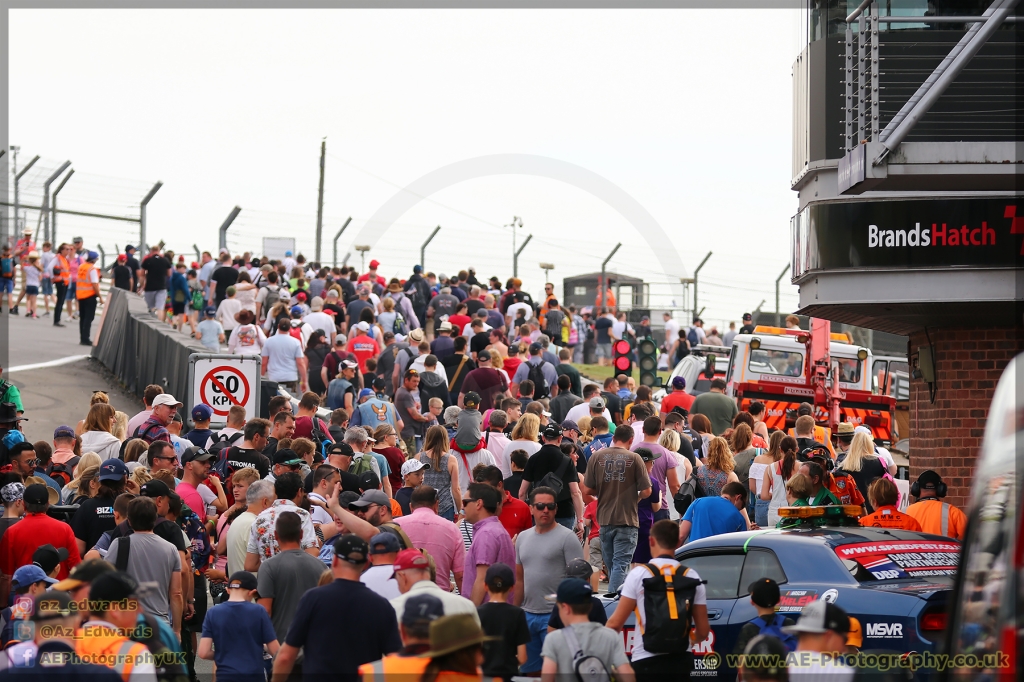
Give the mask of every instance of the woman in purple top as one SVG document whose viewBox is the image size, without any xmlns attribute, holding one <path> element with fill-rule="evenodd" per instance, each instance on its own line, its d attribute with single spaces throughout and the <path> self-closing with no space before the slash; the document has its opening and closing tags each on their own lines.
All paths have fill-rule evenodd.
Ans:
<svg viewBox="0 0 1024 682">
<path fill-rule="evenodd" d="M 656 514 L 662 507 L 662 486 L 658 479 L 651 473 L 657 459 L 661 458 L 660 453 L 656 453 L 642 445 L 634 451 L 644 460 L 651 483 L 652 490 L 649 497 L 639 500 L 638 505 L 638 515 L 639 525 L 636 548 L 632 558 L 633 565 L 647 563 L 651 560 L 650 546 L 648 540 Z"/>
</svg>

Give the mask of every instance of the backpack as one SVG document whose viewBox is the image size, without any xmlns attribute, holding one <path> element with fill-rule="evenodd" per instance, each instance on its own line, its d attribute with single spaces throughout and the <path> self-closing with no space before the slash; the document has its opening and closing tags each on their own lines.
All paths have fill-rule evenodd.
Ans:
<svg viewBox="0 0 1024 682">
<path fill-rule="evenodd" d="M 269 312 L 280 300 L 280 286 L 276 285 L 266 285 L 266 295 L 263 304 L 263 309 Z"/>
<path fill-rule="evenodd" d="M 161 624 L 155 617 L 150 614 L 140 611 L 146 627 L 136 627 L 132 632 L 131 640 L 146 645 L 153 657 L 155 666 L 156 678 L 158 682 L 187 682 L 189 678 L 185 667 L 179 659 L 177 648 L 172 649 L 169 640 L 173 640 L 173 632 L 166 623 Z"/>
<path fill-rule="evenodd" d="M 214 470 L 222 480 L 227 480 L 227 456 L 232 446 L 238 441 L 243 438 L 244 434 L 242 431 L 229 436 L 219 434 L 214 437 L 214 441 L 208 451 L 217 456 L 213 467 Z"/>
<path fill-rule="evenodd" d="M 565 626 L 561 630 L 568 646 L 569 650 L 573 652 L 573 668 L 577 682 L 611 682 L 612 676 L 604 662 L 598 657 L 584 654 L 572 626 Z"/>
<path fill-rule="evenodd" d="M 353 474 L 357 476 L 369 471 L 372 471 L 372 464 L 373 458 L 371 454 L 367 453 L 364 453 L 358 457 L 353 458 L 350 468 L 349 473 Z"/>
<path fill-rule="evenodd" d="M 213 547 L 208 530 L 196 512 L 190 509 L 187 505 L 183 505 L 181 514 L 178 519 L 178 525 L 191 542 L 191 555 L 194 572 L 203 573 L 213 563 Z"/>
<path fill-rule="evenodd" d="M 649 563 L 643 566 L 652 573 L 651 577 L 642 580 L 644 591 L 645 621 L 642 625 L 643 646 L 649 653 L 673 653 L 687 648 L 692 622 L 692 608 L 697 587 L 708 581 L 685 577 L 686 565 L 667 566 L 662 569 Z"/>
<path fill-rule="evenodd" d="M 301 344 L 302 340 L 301 321 L 298 326 L 292 325 L 289 331 L 289 335 L 299 340 Z"/>
<path fill-rule="evenodd" d="M 563 460 L 556 471 L 547 473 L 539 480 L 534 483 L 531 489 L 535 489 L 539 487 L 548 487 L 555 491 L 555 496 L 556 502 L 565 500 L 570 498 L 570 492 L 564 484 L 563 479 L 567 469 L 571 462 L 570 458 L 563 455 Z"/>
<path fill-rule="evenodd" d="M 0 258 L 0 276 L 7 278 L 13 278 L 14 272 L 14 262 L 13 258 Z"/>
<path fill-rule="evenodd" d="M 695 327 L 691 327 L 687 333 L 686 338 L 689 343 L 691 347 L 699 345 L 700 339 Z"/>
<path fill-rule="evenodd" d="M 689 478 L 681 484 L 677 492 L 673 497 L 673 504 L 675 509 L 681 516 L 685 514 L 689 507 L 695 500 L 707 496 L 696 476 L 691 474 Z"/>
<path fill-rule="evenodd" d="M 786 617 L 782 614 L 776 613 L 771 622 L 767 622 L 760 616 L 749 621 L 760 629 L 758 634 L 774 637 L 780 640 L 788 652 L 794 651 L 797 643 L 796 637 L 791 634 L 785 634 L 781 629 Z"/>
<path fill-rule="evenodd" d="M 393 322 L 391 332 L 396 335 L 400 334 L 404 335 L 408 333 L 407 325 L 404 316 L 396 308 L 395 314 L 395 318 Z"/>
<path fill-rule="evenodd" d="M 191 303 L 192 310 L 202 310 L 205 306 L 205 298 L 204 293 L 201 289 L 197 289 L 192 292 Z"/>
<path fill-rule="evenodd" d="M 47 475 L 55 481 L 62 489 L 73 479 L 73 471 L 81 458 L 76 456 L 64 463 L 53 463 L 52 461 L 45 471 Z"/>
<path fill-rule="evenodd" d="M 542 369 L 543 365 L 543 361 L 536 364 L 527 362 L 528 368 L 528 374 L 527 378 L 534 383 L 535 388 L 534 395 L 534 400 L 540 400 L 549 397 L 550 393 L 549 386 Z"/>
<path fill-rule="evenodd" d="M 310 439 L 314 441 L 318 452 L 326 459 L 326 452 L 328 447 L 333 444 L 333 440 L 329 434 L 324 432 L 320 427 L 321 420 L 317 417 L 311 419 L 311 435 Z"/>
</svg>

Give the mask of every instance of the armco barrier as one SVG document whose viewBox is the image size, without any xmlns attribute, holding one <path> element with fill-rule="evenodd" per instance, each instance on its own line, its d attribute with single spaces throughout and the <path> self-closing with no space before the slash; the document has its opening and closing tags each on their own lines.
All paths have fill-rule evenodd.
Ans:
<svg viewBox="0 0 1024 682">
<path fill-rule="evenodd" d="M 107 294 L 98 332 L 94 340 L 92 356 L 102 363 L 123 382 L 129 391 L 141 396 L 146 386 L 152 384 L 158 385 L 184 403 L 187 382 L 187 374 L 190 354 L 209 352 L 205 347 L 188 336 L 159 321 L 149 313 L 143 298 L 120 289 L 112 288 Z"/>
</svg>

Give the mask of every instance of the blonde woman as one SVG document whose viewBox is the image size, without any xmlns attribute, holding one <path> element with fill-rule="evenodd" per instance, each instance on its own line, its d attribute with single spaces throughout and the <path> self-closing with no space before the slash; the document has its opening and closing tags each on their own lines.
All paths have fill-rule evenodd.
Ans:
<svg viewBox="0 0 1024 682">
<path fill-rule="evenodd" d="M 94 497 L 100 488 L 99 473 L 101 461 L 96 453 L 86 453 L 82 458 L 76 470 L 74 479 L 62 490 L 62 504 L 79 504 L 82 500 Z M 91 464 L 85 464 L 90 455 L 96 456 L 94 460 L 90 459 Z"/>
<path fill-rule="evenodd" d="M 123 442 L 127 437 L 127 427 L 129 419 L 128 415 L 124 412 L 115 410 L 115 420 L 112 432 L 114 436 L 118 438 L 118 440 Z"/>
<path fill-rule="evenodd" d="M 754 499 L 754 513 L 755 523 L 762 527 L 768 527 L 768 514 L 770 499 L 762 499 L 761 495 L 764 484 L 764 475 L 770 465 L 781 459 L 782 453 L 779 446 L 785 435 L 783 431 L 776 431 L 769 439 L 769 449 L 758 454 L 750 464 L 749 473 L 749 482 L 751 495 Z"/>
<path fill-rule="evenodd" d="M 102 460 L 119 458 L 121 442 L 112 432 L 115 422 L 115 409 L 107 403 L 98 403 L 91 406 L 86 418 L 81 436 L 83 450 L 94 452 L 100 456 Z"/>
<path fill-rule="evenodd" d="M 539 417 L 529 412 L 521 415 L 512 432 L 510 441 L 506 447 L 502 457 L 507 461 L 511 461 L 511 452 L 520 449 L 525 451 L 528 457 L 536 453 L 542 447 L 538 441 L 540 425 Z M 515 496 L 519 491 L 511 491 Z"/>
<path fill-rule="evenodd" d="M 425 436 L 423 450 L 416 458 L 431 466 L 424 470 L 423 484 L 433 487 L 437 492 L 438 515 L 451 521 L 462 515 L 462 501 L 457 463 L 455 459 L 449 452 L 449 438 L 447 430 L 444 426 L 436 425 L 428 429 Z"/>
<path fill-rule="evenodd" d="M 887 472 L 886 466 L 874 453 L 874 444 L 870 436 L 864 433 L 856 433 L 845 458 L 838 468 L 844 472 L 851 475 L 864 498 L 867 513 L 871 514 L 874 510 L 868 499 L 868 488 L 875 479 L 884 476 Z"/>
<path fill-rule="evenodd" d="M 678 453 L 681 442 L 679 434 L 675 431 L 670 429 L 662 432 L 662 433 L 657 443 L 672 453 Z M 682 482 L 688 480 L 692 474 L 693 468 L 688 459 L 682 456 L 677 456 L 677 468 L 678 481 Z"/>
<path fill-rule="evenodd" d="M 735 466 L 732 452 L 726 439 L 722 437 L 713 437 L 708 444 L 708 453 L 704 461 L 705 466 L 699 467 L 694 473 L 706 497 L 721 497 L 723 487 L 730 482 L 738 482 L 739 478 L 734 471 Z"/>
<path fill-rule="evenodd" d="M 587 415 L 578 420 L 577 424 L 580 429 L 580 435 L 579 442 L 584 447 L 594 440 L 591 426 L 591 416 Z"/>
<path fill-rule="evenodd" d="M 149 481 L 153 479 L 153 477 L 148 468 L 140 466 L 136 466 L 131 472 L 129 480 L 135 483 L 139 488 Z"/>
</svg>

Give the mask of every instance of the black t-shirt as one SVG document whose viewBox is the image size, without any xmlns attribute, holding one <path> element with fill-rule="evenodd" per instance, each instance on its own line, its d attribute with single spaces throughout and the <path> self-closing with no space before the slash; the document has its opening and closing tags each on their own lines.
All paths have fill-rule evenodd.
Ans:
<svg viewBox="0 0 1024 682">
<path fill-rule="evenodd" d="M 484 643 L 484 661 L 482 667 L 483 675 L 509 679 L 518 673 L 517 649 L 519 645 L 530 643 L 531 637 L 524 611 L 520 607 L 505 603 L 488 602 L 478 607 L 478 613 L 483 631 L 488 636 L 500 639 Z"/>
<path fill-rule="evenodd" d="M 260 452 L 254 449 L 246 449 L 236 446 L 232 446 L 227 453 L 227 479 L 237 471 L 247 467 L 255 468 L 259 472 L 260 478 L 266 478 L 270 469 L 270 463 L 268 458 Z"/>
<path fill-rule="evenodd" d="M 750 334 L 754 333 L 755 327 L 751 324 L 744 324 L 740 329 L 738 333 L 741 334 Z"/>
<path fill-rule="evenodd" d="M 168 274 L 172 264 L 165 258 L 159 255 L 151 255 L 144 259 L 141 265 L 141 269 L 145 271 L 146 275 L 145 291 L 156 291 L 165 290 L 167 287 Z"/>
<path fill-rule="evenodd" d="M 350 325 L 353 325 L 360 321 L 360 317 L 363 310 L 366 309 L 374 310 L 373 303 L 368 300 L 366 301 L 358 298 L 347 304 L 347 311 L 350 318 Z"/>
<path fill-rule="evenodd" d="M 484 308 L 484 302 L 477 299 L 469 299 L 466 301 L 467 311 L 467 315 L 474 317 L 479 310 Z"/>
<path fill-rule="evenodd" d="M 112 274 L 114 286 L 121 289 L 128 290 L 132 290 L 132 280 L 135 273 L 126 265 L 119 265 L 114 266 L 112 269 Z"/>
<path fill-rule="evenodd" d="M 446 375 L 452 387 L 450 391 L 454 403 L 456 396 L 460 393 L 463 382 L 468 373 L 477 368 L 476 362 L 466 354 L 453 354 L 444 358 L 440 361 L 446 372 Z M 462 367 L 461 371 L 457 371 L 464 357 L 466 360 Z"/>
<path fill-rule="evenodd" d="M 607 623 L 607 615 L 603 604 L 598 597 L 592 597 L 592 608 L 588 616 L 589 621 L 603 625 Z M 562 629 L 564 625 L 560 617 L 559 608 L 554 608 L 547 626 L 556 629 Z"/>
<path fill-rule="evenodd" d="M 394 499 L 400 503 L 403 514 L 407 515 L 411 514 L 410 501 L 413 488 L 403 487 L 394 492 Z"/>
<path fill-rule="evenodd" d="M 70 524 L 76 538 L 84 542 L 86 552 L 93 547 L 102 535 L 116 526 L 113 513 L 114 500 L 110 498 L 93 497 L 83 500 L 73 517 Z"/>
<path fill-rule="evenodd" d="M 213 272 L 211 276 L 212 281 L 215 282 L 215 297 L 217 301 L 223 300 L 226 296 L 226 291 L 228 287 L 237 283 L 238 279 L 238 271 L 229 265 L 223 265 L 216 268 Z"/>
<path fill-rule="evenodd" d="M 134 275 L 141 267 L 139 261 L 133 256 L 128 256 L 125 264 L 131 271 Z"/>
<path fill-rule="evenodd" d="M 607 409 L 614 419 L 621 419 L 623 409 L 620 398 L 616 394 L 602 391 L 600 395 L 605 401 Z"/>
<path fill-rule="evenodd" d="M 503 487 L 515 497 L 519 498 L 519 492 L 523 478 L 523 472 L 513 472 L 509 477 L 504 479 L 503 483 Z"/>
<path fill-rule="evenodd" d="M 483 350 L 485 350 L 490 343 L 488 332 L 480 332 L 473 335 L 470 339 L 470 353 L 478 353 Z"/>
<path fill-rule="evenodd" d="M 575 513 L 569 487 L 570 483 L 578 483 L 579 481 L 577 473 L 570 460 L 562 454 L 558 446 L 545 443 L 534 455 L 529 458 L 522 476 L 523 480 L 533 483 L 539 481 L 548 473 L 557 471 L 564 461 L 570 462 L 565 468 L 562 478 L 563 487 L 556 500 L 558 507 L 556 511 L 556 517 L 561 518 L 573 517 Z"/>
<path fill-rule="evenodd" d="M 613 321 L 603 316 L 597 319 L 594 324 L 596 335 L 596 343 L 601 344 L 608 344 L 612 342 L 609 333 L 613 325 Z"/>
<path fill-rule="evenodd" d="M 358 666 L 377 660 L 402 648 L 396 613 L 387 600 L 358 581 L 336 579 L 330 584 L 307 591 L 302 597 L 296 609 L 285 642 L 294 647 L 304 647 L 303 676 L 307 679 L 357 679 Z"/>
<path fill-rule="evenodd" d="M 690 436 L 686 433 L 680 433 L 680 446 L 678 450 L 678 453 L 685 457 L 690 463 L 695 470 L 697 464 Z"/>
</svg>

